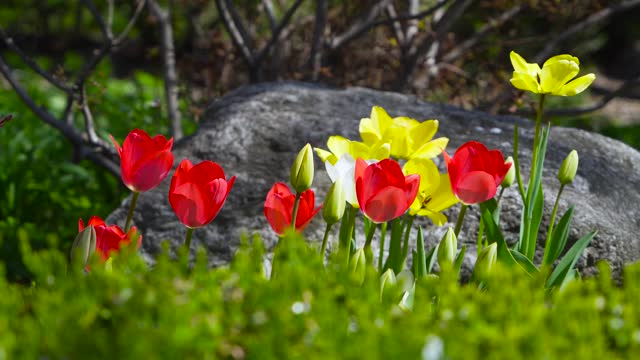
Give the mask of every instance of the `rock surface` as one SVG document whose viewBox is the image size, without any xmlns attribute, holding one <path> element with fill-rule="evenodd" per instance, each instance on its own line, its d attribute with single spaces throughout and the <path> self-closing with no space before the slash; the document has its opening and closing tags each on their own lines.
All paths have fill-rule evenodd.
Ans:
<svg viewBox="0 0 640 360">
<path fill-rule="evenodd" d="M 491 148 L 501 149 L 506 156 L 512 153 L 512 138 L 514 123 L 520 127 L 520 156 L 525 182 L 531 157 L 530 151 L 533 135 L 532 122 L 522 118 L 497 116 L 420 101 L 411 96 L 359 88 L 339 90 L 298 83 L 276 83 L 244 87 L 214 102 L 209 108 L 197 133 L 178 142 L 175 147 L 175 168 L 183 158 L 188 158 L 195 163 L 207 159 L 220 163 L 229 177 L 236 174 L 237 180 L 222 211 L 211 224 L 194 232 L 192 251 L 199 246 L 206 248 L 211 265 L 220 265 L 230 261 L 243 233 L 260 233 L 268 249 L 274 246 L 277 239 L 269 227 L 263 214 L 263 205 L 266 194 L 275 182 L 288 180 L 290 167 L 298 150 L 308 142 L 314 146 L 325 148 L 327 137 L 337 134 L 357 140 L 359 119 L 368 116 L 373 105 L 381 105 L 393 116 L 406 115 L 420 120 L 440 119 L 439 135 L 450 137 L 449 153 L 468 140 L 479 140 Z M 619 277 L 623 264 L 639 260 L 640 254 L 640 153 L 624 144 L 597 134 L 574 129 L 557 127 L 552 129 L 544 175 L 546 225 L 559 185 L 555 175 L 563 159 L 571 149 L 577 149 L 580 155 L 580 165 L 576 181 L 565 188 L 559 211 L 561 215 L 572 204 L 576 206 L 569 244 L 595 228 L 600 231 L 577 265 L 585 275 L 596 273 L 595 262 L 605 259 L 610 263 L 614 273 Z M 167 198 L 170 176 L 159 187 L 140 196 L 133 220 L 144 236 L 141 252 L 150 263 L 161 250 L 161 243 L 166 239 L 174 250 L 183 242 L 185 230 L 172 211 Z M 502 203 L 502 228 L 508 241 L 513 244 L 518 237 L 521 203 L 515 186 L 505 191 Z M 475 236 L 478 225 L 478 213 L 475 205 L 468 213 L 460 240 L 468 246 L 464 266 L 467 272 L 475 261 Z M 319 203 L 323 198 L 330 183 L 322 164 L 316 157 L 316 178 L 314 185 Z M 436 228 L 426 219 L 420 223 L 426 231 L 425 240 L 430 248 L 440 239 L 446 228 Z M 319 215 L 304 232 L 307 238 L 320 241 L 325 225 Z M 129 198 L 107 218 L 109 223 L 124 224 L 129 203 Z M 458 210 L 458 205 L 448 212 L 450 221 L 455 222 Z M 538 244 L 538 254 L 542 248 L 543 233 Z"/>
</svg>

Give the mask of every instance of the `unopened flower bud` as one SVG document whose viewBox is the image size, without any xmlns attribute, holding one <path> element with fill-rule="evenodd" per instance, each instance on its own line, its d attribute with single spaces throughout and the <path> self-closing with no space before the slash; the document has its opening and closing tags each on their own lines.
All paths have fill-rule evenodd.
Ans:
<svg viewBox="0 0 640 360">
<path fill-rule="evenodd" d="M 83 266 L 86 265 L 91 255 L 95 252 L 96 248 L 96 244 L 97 238 L 95 228 L 92 226 L 88 226 L 81 231 L 76 237 L 72 246 L 70 255 L 72 261 L 76 261 L 82 264 Z"/>
<path fill-rule="evenodd" d="M 349 269 L 352 274 L 359 284 L 362 284 L 364 281 L 366 273 L 366 258 L 365 253 L 363 248 L 360 248 L 353 254 L 350 260 L 349 265 Z"/>
<path fill-rule="evenodd" d="M 339 178 L 330 188 L 327 194 L 325 201 L 323 205 L 323 217 L 327 224 L 332 225 L 338 222 L 343 216 L 346 206 L 346 197 L 343 188 L 342 182 Z"/>
<path fill-rule="evenodd" d="M 438 261 L 441 267 L 446 263 L 450 265 L 454 263 L 457 251 L 457 238 L 453 229 L 450 226 L 447 231 L 443 237 L 438 247 L 438 254 L 437 252 Z"/>
<path fill-rule="evenodd" d="M 297 193 L 300 193 L 310 188 L 314 177 L 314 164 L 312 148 L 310 144 L 306 144 L 298 154 L 293 164 L 290 174 L 290 181 L 292 186 Z"/>
<path fill-rule="evenodd" d="M 567 185 L 573 181 L 576 175 L 579 163 L 579 159 L 577 151 L 574 148 L 567 156 L 563 162 L 559 170 L 558 175 L 558 179 L 562 185 Z"/>
<path fill-rule="evenodd" d="M 391 269 L 389 269 L 381 276 L 380 281 L 380 298 L 382 299 L 384 294 L 390 294 L 391 292 L 395 287 L 397 283 L 397 280 L 394 271 Z"/>
<path fill-rule="evenodd" d="M 493 243 L 485 248 L 480 252 L 473 271 L 473 277 L 477 279 L 486 276 L 491 270 L 497 260 L 497 243 Z"/>
<path fill-rule="evenodd" d="M 505 164 L 511 163 L 511 166 L 509 170 L 505 176 L 501 184 L 502 188 L 507 188 L 511 186 L 514 183 L 516 174 L 515 168 L 515 164 L 512 157 L 510 156 L 505 160 Z"/>
</svg>

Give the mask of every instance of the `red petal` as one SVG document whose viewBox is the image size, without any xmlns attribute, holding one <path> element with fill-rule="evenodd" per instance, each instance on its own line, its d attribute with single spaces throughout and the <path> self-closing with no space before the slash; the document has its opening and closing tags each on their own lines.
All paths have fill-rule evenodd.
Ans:
<svg viewBox="0 0 640 360">
<path fill-rule="evenodd" d="M 371 198 L 367 202 L 363 208 L 364 214 L 376 223 L 381 223 L 389 221 L 402 215 L 408 208 L 404 191 L 402 189 L 395 187 L 388 187 L 383 189 L 382 189 Z"/>
<path fill-rule="evenodd" d="M 416 174 L 413 174 L 406 176 L 405 181 L 406 184 L 404 188 L 408 208 L 412 204 L 416 197 L 419 189 L 420 181 L 420 175 Z"/>
<path fill-rule="evenodd" d="M 131 183 L 126 185 L 130 187 L 135 191 L 140 192 L 145 192 L 159 185 L 166 177 L 170 171 L 173 165 L 174 157 L 172 153 L 168 151 L 163 151 L 154 154 L 152 157 L 139 161 L 131 171 L 131 175 L 130 179 Z"/>
<path fill-rule="evenodd" d="M 457 186 L 453 188 L 455 194 L 464 204 L 477 204 L 488 200 L 494 197 L 498 189 L 493 176 L 483 171 L 473 171 L 463 176 Z"/>
<path fill-rule="evenodd" d="M 376 164 L 383 172 L 387 180 L 387 185 L 396 187 L 403 188 L 405 184 L 405 176 L 399 164 L 395 160 L 389 159 L 384 159 Z"/>
</svg>

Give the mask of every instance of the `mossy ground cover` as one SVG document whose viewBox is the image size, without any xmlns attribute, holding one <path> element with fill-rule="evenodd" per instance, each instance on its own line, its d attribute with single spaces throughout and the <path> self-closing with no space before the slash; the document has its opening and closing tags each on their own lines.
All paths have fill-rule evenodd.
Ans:
<svg viewBox="0 0 640 360">
<path fill-rule="evenodd" d="M 264 250 L 259 240 L 246 241 L 229 266 L 209 270 L 202 252 L 188 271 L 184 253 L 176 260 L 162 255 L 151 268 L 134 253 L 115 256 L 110 272 L 99 259 L 92 264 L 89 273 L 68 265 L 66 255 L 54 249 L 36 252 L 29 249 L 27 236 L 22 232 L 20 240 L 25 263 L 35 275 L 33 283 L 27 286 L 7 282 L 0 276 L 0 359 L 107 359 L 213 359 L 217 358 L 254 359 L 330 359 L 334 358 L 373 359 L 550 359 L 569 358 L 592 359 L 636 358 L 640 353 L 640 265 L 626 267 L 621 287 L 614 284 L 604 263 L 599 277 L 573 281 L 562 289 L 548 293 L 544 288 L 544 277 L 535 278 L 497 267 L 481 289 L 474 283 L 462 285 L 447 275 L 425 278 L 417 283 L 413 310 L 403 310 L 398 304 L 401 288 L 380 300 L 379 278 L 372 269 L 361 287 L 337 259 L 323 264 L 316 248 L 298 237 L 282 238 L 276 249 L 273 271 L 268 280 L 263 267 Z"/>
</svg>

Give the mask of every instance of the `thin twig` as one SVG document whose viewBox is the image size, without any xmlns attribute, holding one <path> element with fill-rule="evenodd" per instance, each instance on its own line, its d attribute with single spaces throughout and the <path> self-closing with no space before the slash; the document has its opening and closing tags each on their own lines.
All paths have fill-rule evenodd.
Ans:
<svg viewBox="0 0 640 360">
<path fill-rule="evenodd" d="M 616 90 L 608 93 L 599 101 L 591 105 L 569 109 L 551 109 L 544 111 L 544 116 L 575 116 L 587 114 L 601 109 L 614 99 L 624 94 L 624 92 L 632 88 L 640 83 L 640 76 L 626 81 Z M 530 115 L 534 113 L 527 110 L 518 111 L 518 115 Z"/>
<path fill-rule="evenodd" d="M 300 6 L 305 0 L 297 0 L 287 11 L 273 33 L 269 42 L 259 51 L 255 57 L 253 62 L 255 66 L 259 67 L 260 64 L 271 49 L 278 41 L 280 37 L 282 31 L 289 23 L 292 17 Z"/>
<path fill-rule="evenodd" d="M 479 43 L 488 33 L 501 26 L 506 22 L 512 19 L 522 12 L 524 5 L 518 5 L 501 14 L 498 18 L 489 20 L 488 22 L 471 37 L 452 49 L 442 57 L 442 62 L 450 63 L 458 59 Z"/>
<path fill-rule="evenodd" d="M 242 34 L 247 32 L 243 30 L 242 24 L 235 21 L 232 16 L 227 2 L 223 0 L 215 0 L 220 17 L 227 31 L 230 35 L 232 42 L 238 51 L 239 51 L 248 67 L 251 68 L 253 63 L 253 53 L 247 43 L 247 41 Z"/>
<path fill-rule="evenodd" d="M 329 46 L 333 51 L 343 46 L 352 40 L 358 37 L 366 32 L 370 29 L 375 26 L 375 19 L 378 15 L 390 2 L 390 0 L 380 0 L 370 8 L 363 20 L 357 21 L 342 34 L 335 37 L 330 41 Z"/>
<path fill-rule="evenodd" d="M 104 19 L 91 0 L 82 0 L 86 7 L 88 8 L 94 19 L 98 24 L 100 28 L 103 35 L 104 39 L 111 40 L 113 39 L 112 29 L 108 26 Z"/>
<path fill-rule="evenodd" d="M 123 30 L 116 38 L 114 42 L 114 46 L 118 46 L 122 43 L 133 27 L 136 23 L 147 1 L 145 0 L 138 0 L 138 4 L 135 10 L 133 15 Z"/>
<path fill-rule="evenodd" d="M 44 78 L 52 84 L 64 92 L 69 93 L 72 91 L 70 87 L 53 76 L 53 75 L 42 68 L 31 58 L 24 53 L 15 43 L 12 38 L 8 36 L 8 35 L 0 25 L 0 36 L 4 41 L 8 48 L 15 52 L 25 64 L 29 66 L 32 70 Z"/>
<path fill-rule="evenodd" d="M 394 31 L 394 35 L 396 39 L 399 46 L 403 49 L 405 48 L 406 40 L 405 33 L 402 27 L 402 24 L 398 21 L 391 24 Z M 393 3 L 388 3 L 385 10 L 389 18 L 397 18 L 397 12 Z"/>
<path fill-rule="evenodd" d="M 588 17 L 584 20 L 571 26 L 566 30 L 552 39 L 534 58 L 534 62 L 540 63 L 550 57 L 559 45 L 570 37 L 585 30 L 590 27 L 601 23 L 617 13 L 628 10 L 636 6 L 640 5 L 640 0 L 630 0 L 614 5 L 610 6 Z"/>
<path fill-rule="evenodd" d="M 173 33 L 169 9 L 162 9 L 155 0 L 148 0 L 148 4 L 151 11 L 158 19 L 158 23 L 161 31 L 161 42 L 164 64 L 164 81 L 166 104 L 167 111 L 171 127 L 173 137 L 177 140 L 183 137 L 180 110 L 179 112 L 177 77 Z"/>
<path fill-rule="evenodd" d="M 272 34 L 273 34 L 277 26 L 274 7 L 272 0 L 262 0 L 262 3 L 269 22 L 269 26 Z"/>
<path fill-rule="evenodd" d="M 83 84 L 79 92 L 80 93 L 79 104 L 80 108 L 83 115 L 85 127 L 85 132 L 87 135 L 90 143 L 95 144 L 99 144 L 106 147 L 98 136 L 95 131 L 95 126 L 94 119 L 88 104 L 88 100 L 86 96 L 86 90 Z"/>
</svg>

